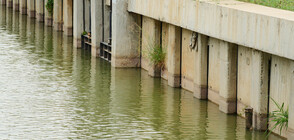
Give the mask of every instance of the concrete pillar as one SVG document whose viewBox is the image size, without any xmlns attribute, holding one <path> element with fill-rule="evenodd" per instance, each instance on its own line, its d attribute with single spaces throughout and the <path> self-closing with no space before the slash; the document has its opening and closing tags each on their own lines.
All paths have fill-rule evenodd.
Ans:
<svg viewBox="0 0 294 140">
<path fill-rule="evenodd" d="M 143 17 L 142 30 L 142 54 L 141 67 L 149 72 L 149 75 L 154 76 L 156 76 L 155 69 L 155 67 L 150 60 L 149 55 L 150 51 L 152 51 L 154 47 L 157 47 L 161 45 L 160 43 L 161 41 L 161 25 L 160 21 L 155 20 L 148 17 Z"/>
<path fill-rule="evenodd" d="M 294 139 L 294 92 L 293 94 L 294 88 L 294 61 L 289 62 L 292 64 L 290 64 L 291 66 L 291 76 L 290 74 L 291 80 L 291 89 L 292 93 L 290 94 L 289 107 L 289 122 L 288 127 L 289 125 L 288 132 L 288 139 L 290 140 Z"/>
<path fill-rule="evenodd" d="M 72 36 L 73 34 L 73 25 L 72 21 L 73 17 L 73 0 L 63 0 L 63 24 L 64 22 L 63 28 L 64 34 L 68 36 Z M 98 0 L 93 0 L 96 1 Z"/>
<path fill-rule="evenodd" d="M 81 35 L 83 32 L 83 13 L 82 15 L 83 7 L 83 1 L 81 0 L 74 0 L 74 8 L 73 12 L 74 10 L 73 22 L 74 20 L 73 25 L 73 31 L 74 43 L 74 47 L 79 48 L 81 47 Z"/>
<path fill-rule="evenodd" d="M 53 24 L 54 30 L 61 31 L 63 31 L 63 9 L 62 4 L 63 6 L 63 1 L 61 0 L 55 0 L 54 3 L 53 19 Z M 79 13 L 82 14 L 82 12 Z"/>
<path fill-rule="evenodd" d="M 35 0 L 27 0 L 27 8 L 28 16 L 31 18 L 35 18 L 36 16 L 35 4 Z"/>
<path fill-rule="evenodd" d="M 112 15 L 112 49 L 112 66 L 117 67 L 139 67 L 140 65 L 140 34 L 141 34 L 139 26 L 141 25 L 141 16 L 130 13 L 127 11 L 128 5 L 128 0 L 115 0 L 117 1 L 112 1 L 112 10 L 113 8 Z"/>
<path fill-rule="evenodd" d="M 20 7 L 20 13 L 23 14 L 27 14 L 27 0 L 21 0 L 19 1 Z"/>
<path fill-rule="evenodd" d="M 44 12 L 45 16 L 45 25 L 48 26 L 53 26 L 53 16 L 52 18 L 53 14 L 54 13 L 51 13 L 47 10 L 46 5 L 48 1 L 49 0 L 45 0 L 45 4 L 44 2 L 45 8 L 45 14 Z"/>
<path fill-rule="evenodd" d="M 3 5 L 7 4 L 6 3 L 6 0 L 0 0 L 0 4 Z"/>
<path fill-rule="evenodd" d="M 237 94 L 236 96 L 237 74 L 237 46 L 233 44 L 223 41 L 221 41 L 220 44 L 220 89 L 219 94 L 220 98 L 219 105 L 219 109 L 223 112 L 229 114 L 236 113 L 236 100 Z"/>
<path fill-rule="evenodd" d="M 91 22 L 92 36 L 92 46 L 91 53 L 93 57 L 99 56 L 100 52 L 99 50 L 100 48 L 100 42 L 102 42 L 103 37 L 102 32 L 103 28 L 102 21 L 102 9 L 101 11 L 102 5 L 102 1 L 100 0 L 91 0 L 91 10 L 92 18 Z"/>
<path fill-rule="evenodd" d="M 207 91 L 208 85 L 208 75 L 207 77 L 208 69 L 208 36 L 202 35 L 203 34 L 198 34 L 198 43 L 196 47 L 195 56 L 195 61 L 194 61 L 196 69 L 195 71 L 194 78 L 194 97 L 198 98 L 199 99 L 207 99 L 208 97 L 208 89 Z"/>
<path fill-rule="evenodd" d="M 13 0 L 13 8 L 15 11 L 19 11 L 19 0 Z"/>
<path fill-rule="evenodd" d="M 181 28 L 173 25 L 171 25 L 169 23 L 168 28 L 167 48 L 167 57 L 166 62 L 167 60 L 168 79 L 168 85 L 172 87 L 180 87 L 181 75 L 181 32 L 182 32 Z"/>
<path fill-rule="evenodd" d="M 13 6 L 13 0 L 6 0 L 6 5 L 8 8 L 12 8 Z"/>
<path fill-rule="evenodd" d="M 44 0 L 36 0 L 36 15 L 37 21 L 42 22 L 44 22 L 44 7 L 45 9 L 44 4 Z"/>
<path fill-rule="evenodd" d="M 252 81 L 251 102 L 251 106 L 253 109 L 253 128 L 257 130 L 261 130 L 263 131 L 267 130 L 268 120 L 267 118 L 268 114 L 268 94 L 269 68 L 269 55 L 260 51 L 253 50 L 252 55 Z"/>
</svg>

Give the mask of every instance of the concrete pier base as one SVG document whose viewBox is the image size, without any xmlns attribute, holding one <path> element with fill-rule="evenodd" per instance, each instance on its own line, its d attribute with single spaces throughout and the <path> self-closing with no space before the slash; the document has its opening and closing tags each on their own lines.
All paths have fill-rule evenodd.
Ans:
<svg viewBox="0 0 294 140">
<path fill-rule="evenodd" d="M 53 18 L 51 12 L 50 14 L 46 7 L 44 7 L 45 9 L 44 8 L 45 13 L 44 11 L 44 16 L 45 20 L 44 18 L 45 22 L 45 25 L 48 26 L 53 26 Z M 45 0 L 44 5 L 47 5 L 45 4 L 49 1 L 47 0 Z"/>
<path fill-rule="evenodd" d="M 0 0 L 0 4 L 3 5 L 7 4 L 6 3 L 6 0 Z"/>
<path fill-rule="evenodd" d="M 35 18 L 36 16 L 36 15 L 35 0 L 27 0 L 27 9 L 28 13 L 27 13 L 30 18 Z"/>
<path fill-rule="evenodd" d="M 44 6 L 44 0 L 36 0 L 36 15 L 37 21 L 42 22 L 44 22 L 44 8 L 45 4 Z"/>
<path fill-rule="evenodd" d="M 290 140 L 294 139 L 294 92 L 293 94 L 294 88 L 294 61 L 291 61 L 290 64 L 291 76 L 290 74 L 291 80 L 291 92 L 289 102 L 289 119 L 288 126 L 289 126 L 287 134 L 288 140 Z"/>
<path fill-rule="evenodd" d="M 219 107 L 220 111 L 225 112 L 223 113 L 231 114 L 236 113 L 237 109 L 236 101 L 237 95 L 236 91 L 237 85 L 237 45 L 232 44 L 227 42 L 221 41 L 220 44 L 220 87 L 219 96 L 220 94 Z"/>
<path fill-rule="evenodd" d="M 25 0 L 20 0 L 19 2 L 20 8 L 19 6 L 20 13 L 24 15 L 27 14 L 27 1 Z"/>
<path fill-rule="evenodd" d="M 13 0 L 8 0 L 6 1 L 6 5 L 8 8 L 12 8 L 13 6 Z"/>
<path fill-rule="evenodd" d="M 17 0 L 13 0 L 13 10 L 15 11 L 19 11 L 19 1 Z"/>
<path fill-rule="evenodd" d="M 73 3 L 74 8 L 73 19 L 73 31 L 74 43 L 74 47 L 77 48 L 81 48 L 81 36 L 83 32 L 83 20 L 80 19 L 83 19 L 83 14 L 80 14 L 80 11 L 83 11 L 83 2 L 79 0 L 73 0 L 74 4 Z"/>
<path fill-rule="evenodd" d="M 150 60 L 150 56 L 148 55 L 153 52 L 154 47 L 162 47 L 160 46 L 161 38 L 161 23 L 158 21 L 147 17 L 143 17 L 142 22 L 143 20 L 142 27 L 142 54 L 141 67 L 146 70 L 147 70 L 150 76 L 157 76 L 157 78 L 160 74 L 160 70 L 155 70 L 156 67 L 154 65 Z M 157 74 L 155 73 L 153 72 L 157 72 Z"/>
<path fill-rule="evenodd" d="M 198 40 L 195 53 L 195 62 L 194 60 L 196 71 L 195 69 L 194 80 L 194 97 L 198 98 L 199 99 L 207 99 L 208 97 L 208 79 L 207 75 L 208 71 L 208 65 L 207 61 L 208 57 L 208 37 L 204 35 L 200 34 L 198 34 Z"/>
<path fill-rule="evenodd" d="M 95 38 L 92 38 L 92 42 L 91 55 L 94 57 L 98 57 L 100 54 L 100 42 L 102 42 L 103 35 L 102 34 L 103 29 L 102 22 L 102 3 L 100 0 L 93 0 L 95 1 L 91 1 L 91 8 L 92 18 L 91 22 L 92 36 Z"/>
<path fill-rule="evenodd" d="M 140 40 L 141 32 L 139 27 L 137 27 L 141 25 L 141 17 L 142 16 L 127 12 L 128 6 L 128 0 L 121 0 L 117 1 L 112 1 L 112 10 L 113 8 L 112 15 L 112 58 L 111 63 L 113 67 L 140 67 Z M 123 21 L 125 22 L 120 22 Z"/>
<path fill-rule="evenodd" d="M 61 31 L 63 31 L 63 6 L 62 8 L 63 3 L 61 2 L 64 2 L 60 0 L 58 1 L 54 1 L 54 5 L 53 20 L 53 24 L 54 30 Z M 81 18 L 80 20 L 82 20 Z"/>
<path fill-rule="evenodd" d="M 72 10 L 73 12 L 73 1 L 71 0 L 64 0 L 63 3 L 63 28 L 64 34 L 68 36 L 72 36 L 73 34 L 73 22 L 72 24 L 73 15 Z"/>
</svg>

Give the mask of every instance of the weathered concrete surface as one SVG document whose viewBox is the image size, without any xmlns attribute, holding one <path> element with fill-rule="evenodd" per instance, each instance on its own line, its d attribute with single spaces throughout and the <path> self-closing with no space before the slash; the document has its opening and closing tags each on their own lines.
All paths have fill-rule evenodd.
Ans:
<svg viewBox="0 0 294 140">
<path fill-rule="evenodd" d="M 73 0 L 63 0 L 63 28 L 64 34 L 68 36 L 72 36 L 73 34 L 73 21 L 72 23 L 73 19 Z"/>
<path fill-rule="evenodd" d="M 112 49 L 112 66 L 117 67 L 140 67 L 140 37 L 141 33 L 140 29 L 141 21 L 141 16 L 129 13 L 127 10 L 128 4 L 128 0 L 121 0 L 117 1 L 112 1 L 112 10 L 113 8 L 112 15 Z"/>
<path fill-rule="evenodd" d="M 268 93 L 269 58 L 269 55 L 262 52 L 245 47 L 242 46 L 238 46 L 238 80 L 237 91 L 238 95 L 237 104 L 237 112 L 240 116 L 245 117 L 245 111 L 244 113 L 246 107 L 253 107 L 253 128 L 257 130 L 266 130 L 267 128 Z"/>
<path fill-rule="evenodd" d="M 83 32 L 83 19 L 82 21 L 83 17 L 83 14 L 81 14 L 81 11 L 83 11 L 83 2 L 80 0 L 73 0 L 74 2 L 74 8 L 73 12 L 74 10 L 73 23 L 73 29 L 74 43 L 74 47 L 79 48 L 81 47 L 81 36 Z"/>
<path fill-rule="evenodd" d="M 12 8 L 13 6 L 13 0 L 6 0 L 6 5 L 8 8 Z"/>
<path fill-rule="evenodd" d="M 27 0 L 27 12 L 29 17 L 31 18 L 35 18 L 36 16 L 35 4 L 35 0 Z"/>
<path fill-rule="evenodd" d="M 141 54 L 142 52 L 141 61 L 141 67 L 146 70 L 150 72 L 149 74 L 154 75 L 154 73 L 152 74 L 154 67 L 151 61 L 150 62 L 150 58 L 149 54 L 152 53 L 153 48 L 156 47 L 160 47 L 161 37 L 161 22 L 155 20 L 147 17 L 143 17 L 142 24 L 142 47 Z"/>
<path fill-rule="evenodd" d="M 162 41 L 163 46 L 161 47 L 166 47 L 166 56 L 166 63 L 165 61 L 166 66 L 166 70 L 164 70 L 166 73 L 165 77 L 166 77 L 168 81 L 168 85 L 172 87 L 180 87 L 181 77 L 181 37 L 182 31 L 180 27 L 172 26 L 174 25 L 167 24 L 167 32 L 164 32 L 167 34 L 165 40 Z M 167 46 L 163 45 L 166 44 Z M 163 28 L 164 30 L 164 25 Z"/>
<path fill-rule="evenodd" d="M 59 31 L 63 31 L 63 6 L 62 8 L 63 3 L 62 2 L 64 1 L 58 0 L 56 1 L 54 1 L 54 5 L 53 18 L 53 26 L 54 30 Z M 81 18 L 80 20 L 82 20 Z"/>
<path fill-rule="evenodd" d="M 13 8 L 15 11 L 19 11 L 19 0 L 13 0 Z"/>
<path fill-rule="evenodd" d="M 198 39 L 196 43 L 198 43 L 195 49 L 196 49 L 195 60 L 195 65 L 194 84 L 194 97 L 198 98 L 199 99 L 207 99 L 208 97 L 208 75 L 207 77 L 208 69 L 208 37 L 204 35 L 200 34 L 198 34 Z"/>
<path fill-rule="evenodd" d="M 96 57 L 100 55 L 100 42 L 102 42 L 102 38 L 103 38 L 102 34 L 103 30 L 102 19 L 102 1 L 100 0 L 92 0 L 91 3 L 91 8 L 92 18 L 91 22 L 92 34 L 92 47 L 91 52 L 92 56 Z"/>
<path fill-rule="evenodd" d="M 294 92 L 293 94 L 294 88 L 294 61 L 289 62 L 292 64 L 290 64 L 291 66 L 291 73 L 292 71 L 290 78 L 291 76 L 291 89 L 292 93 L 290 93 L 289 111 L 289 122 L 288 127 L 289 125 L 288 132 L 288 139 L 290 140 L 294 139 Z"/>
<path fill-rule="evenodd" d="M 44 0 L 36 0 L 36 15 L 37 21 L 42 22 L 44 22 Z"/>
<path fill-rule="evenodd" d="M 293 94 L 293 88 L 291 84 L 293 83 L 293 65 L 293 61 L 283 58 L 276 56 L 272 56 L 271 72 L 270 79 L 271 77 L 270 84 L 270 98 L 271 98 L 281 105 L 284 103 L 285 104 L 285 108 L 284 109 L 289 106 L 290 99 L 290 95 Z M 277 106 L 276 106 L 272 100 L 270 100 L 269 105 L 269 111 L 272 112 L 278 110 Z M 286 131 L 282 131 L 282 136 L 287 137 Z M 273 123 L 269 123 L 269 128 L 272 128 L 274 124 Z M 279 134 L 279 130 L 275 128 L 274 132 L 278 134 Z M 290 115 L 289 120 L 293 119 Z M 292 113 L 290 109 L 290 114 L 294 113 L 293 112 Z M 290 101 L 293 102 L 293 101 L 294 100 Z M 289 126 L 291 126 L 290 123 Z"/>
<path fill-rule="evenodd" d="M 48 1 L 49 0 L 45 0 L 45 4 L 44 2 L 45 6 L 45 14 L 44 12 L 45 16 L 45 25 L 48 26 L 53 26 L 53 16 L 52 18 L 53 14 L 49 13 L 49 12 L 46 7 L 46 5 Z"/>
<path fill-rule="evenodd" d="M 195 62 L 195 55 L 196 50 L 194 49 L 190 49 L 190 44 L 192 35 L 192 31 L 184 29 L 182 31 L 182 65 L 181 84 L 182 88 L 183 88 L 192 92 L 194 91 L 194 86 Z"/>
<path fill-rule="evenodd" d="M 162 23 L 162 28 L 161 37 L 162 41 L 161 39 L 162 48 L 165 52 L 166 53 L 164 62 L 163 66 L 161 70 L 161 78 L 166 79 L 164 80 L 168 80 L 168 65 L 169 59 L 168 61 L 169 56 L 168 49 L 169 31 L 169 24 L 167 23 Z M 170 54 L 170 56 L 172 56 L 175 54 Z"/>
<path fill-rule="evenodd" d="M 294 58 L 293 51 L 294 53 L 294 41 L 291 36 L 294 36 L 294 12 L 283 10 L 247 3 L 231 0 L 212 1 L 208 0 L 203 0 L 199 1 L 193 0 L 172 0 L 174 1 L 166 0 L 157 1 L 159 0 L 129 0 L 129 6 L 128 11 L 153 18 L 161 21 L 179 26 L 205 35 L 223 40 L 240 45 L 242 45 L 269 53 L 288 58 L 293 60 Z"/>
<path fill-rule="evenodd" d="M 209 43 L 208 41 L 209 47 L 209 62 L 208 76 L 208 99 L 213 102 L 217 104 L 219 104 L 219 91 L 220 71 L 219 73 L 220 65 L 220 40 L 213 38 L 209 38 Z"/>
<path fill-rule="evenodd" d="M 21 0 L 20 2 L 19 0 L 20 8 L 20 13 L 23 14 L 27 14 L 27 0 Z"/>
<path fill-rule="evenodd" d="M 219 109 L 223 112 L 228 114 L 232 114 L 237 112 L 237 106 L 236 102 L 237 94 L 236 90 L 237 86 L 237 45 L 229 43 L 224 41 L 220 41 L 220 86 L 219 93 L 220 97 L 219 104 Z"/>
</svg>

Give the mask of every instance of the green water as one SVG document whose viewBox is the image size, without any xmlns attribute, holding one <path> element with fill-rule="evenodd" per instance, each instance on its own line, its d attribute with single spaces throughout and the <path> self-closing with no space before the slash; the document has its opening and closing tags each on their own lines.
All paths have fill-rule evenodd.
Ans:
<svg viewBox="0 0 294 140">
<path fill-rule="evenodd" d="M 34 20 L 13 11 L 0 6 L 0 139 L 189 139 L 240 140 L 247 139 L 262 140 L 266 139 L 262 132 L 254 132 L 245 130 L 245 120 L 234 115 L 228 115 L 221 113 L 216 105 L 210 102 L 195 99 L 191 93 L 184 90 L 168 87 L 166 81 L 149 77 L 145 71 L 138 69 L 114 69 L 105 61 L 91 57 L 89 52 L 73 49 L 73 39 L 65 36 L 60 32 L 54 32 L 50 27 L 44 27 L 44 23 L 38 23 Z M 270 139 L 275 140 L 279 138 L 271 134 Z"/>
</svg>

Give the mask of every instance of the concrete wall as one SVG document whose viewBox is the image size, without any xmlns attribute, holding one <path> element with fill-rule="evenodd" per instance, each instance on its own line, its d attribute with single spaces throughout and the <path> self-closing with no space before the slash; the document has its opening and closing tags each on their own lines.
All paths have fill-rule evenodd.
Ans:
<svg viewBox="0 0 294 140">
<path fill-rule="evenodd" d="M 188 90 L 192 92 L 194 91 L 194 84 L 195 58 L 195 54 L 196 50 L 194 49 L 190 49 L 190 44 L 192 35 L 192 31 L 191 31 L 184 29 L 183 28 L 182 35 L 182 75 L 181 80 L 182 80 L 181 84 L 183 88 Z"/>
<path fill-rule="evenodd" d="M 294 82 L 293 79 L 293 69 L 293 61 L 283 58 L 276 56 L 272 56 L 271 73 L 270 78 L 271 76 L 270 85 L 270 98 L 271 98 L 276 101 L 279 105 L 285 104 L 285 109 L 289 106 L 290 100 L 290 95 L 293 94 L 293 89 L 291 84 Z M 269 110 L 270 112 L 274 111 L 278 109 L 272 100 L 269 103 Z M 287 135 L 286 131 L 282 131 L 282 136 L 287 136 Z M 275 128 L 275 133 L 279 134 L 279 130 Z M 275 124 L 271 123 L 269 125 L 270 129 Z M 293 116 L 290 116 L 289 120 L 293 120 Z M 293 113 L 292 110 L 290 110 L 290 113 Z M 294 128 L 290 125 L 289 123 L 290 128 Z M 293 103 L 293 100 L 291 100 L 291 103 Z"/>
<path fill-rule="evenodd" d="M 49 12 L 45 6 L 45 14 L 44 12 L 45 16 L 45 25 L 48 26 L 53 26 L 53 14 L 49 13 Z M 46 5 L 48 1 L 49 0 L 45 0 L 44 3 Z"/>
<path fill-rule="evenodd" d="M 44 21 L 44 11 L 45 5 L 44 0 L 36 0 L 36 15 L 37 21 L 42 22 Z"/>
<path fill-rule="evenodd" d="M 35 0 L 27 0 L 27 12 L 29 17 L 31 18 L 35 18 L 36 16 L 36 7 L 35 3 L 36 5 Z"/>
<path fill-rule="evenodd" d="M 73 0 L 63 0 L 63 28 L 64 34 L 68 36 L 72 36 L 73 34 Z"/>
<path fill-rule="evenodd" d="M 220 71 L 219 73 L 220 65 L 220 40 L 215 39 L 213 38 L 209 38 L 208 44 L 209 46 L 209 55 L 208 77 L 208 99 L 213 102 L 217 104 L 219 104 L 219 91 Z"/>
<path fill-rule="evenodd" d="M 129 0 L 129 6 L 128 11 L 149 17 L 184 28 L 212 37 L 222 40 L 260 50 L 268 53 L 273 54 L 291 59 L 294 59 L 293 50 L 294 40 L 291 38 L 294 34 L 293 30 L 288 30 L 294 28 L 294 14 L 293 12 L 271 8 L 253 4 L 235 1 L 214 1 L 204 0 L 200 1 L 190 0 L 160 0 L 162 1 L 154 0 Z"/>
</svg>

